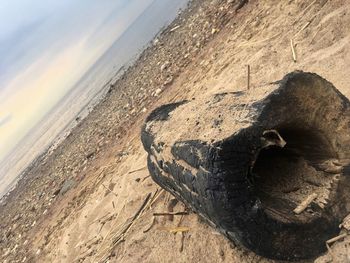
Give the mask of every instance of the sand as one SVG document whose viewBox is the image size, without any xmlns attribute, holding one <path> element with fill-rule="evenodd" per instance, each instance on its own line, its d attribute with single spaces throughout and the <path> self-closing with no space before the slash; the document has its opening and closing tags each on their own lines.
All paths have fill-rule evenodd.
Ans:
<svg viewBox="0 0 350 263">
<path fill-rule="evenodd" d="M 167 211 L 171 197 L 163 192 L 133 223 L 119 244 L 114 244 L 120 230 L 128 224 L 149 194 L 153 195 L 159 188 L 151 179 L 146 168 L 146 155 L 140 141 L 140 127 L 151 110 L 162 104 L 186 99 L 199 98 L 215 93 L 238 91 L 247 89 L 247 65 L 250 64 L 250 89 L 256 90 L 269 83 L 281 79 L 286 73 L 298 69 L 317 73 L 329 80 L 346 96 L 350 97 L 350 27 L 350 3 L 344 0 L 288 1 L 267 0 L 263 1 L 251 0 L 236 12 L 237 1 L 207 1 L 194 0 L 188 10 L 184 12 L 153 43 L 119 81 L 115 83 L 106 97 L 57 149 L 53 154 L 35 163 L 13 192 L 5 200 L 0 209 L 0 262 L 97 262 L 107 259 L 111 262 L 272 262 L 233 244 L 202 221 L 193 213 L 183 216 L 175 216 L 172 222 L 169 217 L 157 216 L 153 225 L 153 213 Z M 316 262 L 328 262 L 332 254 L 341 262 L 349 262 L 350 254 L 348 248 L 350 237 L 331 245 L 332 252 L 321 256 Z M 291 48 L 291 38 L 295 44 L 296 59 L 294 63 Z M 168 231 L 179 226 L 188 231 L 175 233 Z M 179 202 L 172 210 L 182 211 L 186 208 Z"/>
</svg>

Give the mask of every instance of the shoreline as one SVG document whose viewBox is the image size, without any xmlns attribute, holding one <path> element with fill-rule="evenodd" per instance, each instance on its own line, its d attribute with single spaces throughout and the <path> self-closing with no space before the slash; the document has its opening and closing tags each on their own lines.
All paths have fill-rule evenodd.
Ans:
<svg viewBox="0 0 350 263">
<path fill-rule="evenodd" d="M 175 262 L 227 262 L 270 263 L 277 262 L 263 258 L 230 242 L 206 224 L 194 213 L 181 217 L 163 217 L 154 219 L 153 213 L 167 211 L 173 197 L 164 192 L 150 179 L 146 164 L 146 154 L 140 142 L 140 128 L 145 118 L 153 108 L 166 103 L 195 98 L 199 100 L 216 93 L 243 91 L 246 87 L 246 64 L 251 65 L 251 89 L 258 89 L 261 85 L 278 80 L 287 73 L 297 69 L 316 72 L 329 80 L 346 96 L 350 97 L 350 76 L 341 69 L 349 68 L 350 48 L 350 30 L 346 26 L 350 21 L 350 4 L 345 5 L 339 0 L 332 2 L 316 2 L 307 7 L 303 2 L 261 2 L 253 0 L 236 12 L 238 1 L 210 0 L 205 1 L 193 0 L 188 8 L 170 24 L 151 46 L 145 49 L 133 67 L 128 69 L 107 95 L 74 130 L 54 152 L 45 163 L 35 167 L 11 194 L 7 206 L 0 206 L 1 241 L 0 246 L 0 262 L 98 262 L 106 258 L 112 262 Z M 159 197 L 132 225 L 120 244 L 115 245 L 115 239 L 149 195 Z M 342 242 L 332 245 L 332 250 L 340 257 L 347 254 L 342 246 L 350 242 L 348 237 Z M 295 39 L 298 61 L 294 62 L 291 57 L 290 36 L 299 33 Z M 190 229 L 184 233 L 171 233 L 167 230 L 180 226 Z M 186 208 L 179 201 L 173 209 L 181 212 Z M 331 254 L 325 253 L 316 263 L 326 262 Z M 323 25 L 324 16 L 329 20 Z M 312 18 L 312 23 L 304 27 Z"/>
<path fill-rule="evenodd" d="M 77 114 L 62 130 L 43 151 L 42 151 L 36 155 L 38 156 L 19 172 L 17 177 L 12 180 L 4 193 L 0 195 L 0 204 L 5 202 L 6 196 L 10 194 L 17 186 L 19 180 L 23 179 L 30 170 L 33 169 L 41 163 L 46 161 L 49 156 L 69 137 L 79 123 L 81 123 L 91 112 L 96 107 L 106 98 L 113 88 L 118 80 L 123 77 L 126 72 L 134 66 L 142 55 L 145 50 L 153 46 L 154 40 L 161 36 L 173 22 L 172 21 L 166 25 L 161 26 L 158 32 L 153 36 L 151 40 L 141 47 L 141 50 L 134 55 L 124 64 L 110 76 L 108 80 L 102 86 L 102 88 L 98 89 L 95 94 L 83 107 Z M 187 9 L 192 0 L 189 0 L 184 8 L 179 9 L 174 20 L 185 10 Z M 106 55 L 109 51 L 108 49 L 102 57 Z M 115 40 L 119 42 L 119 39 Z"/>
</svg>

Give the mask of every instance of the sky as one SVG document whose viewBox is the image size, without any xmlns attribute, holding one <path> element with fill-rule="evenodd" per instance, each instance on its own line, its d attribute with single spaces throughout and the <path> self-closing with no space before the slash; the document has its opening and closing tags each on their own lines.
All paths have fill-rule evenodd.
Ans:
<svg viewBox="0 0 350 263">
<path fill-rule="evenodd" d="M 101 56 L 141 13 L 151 4 L 153 0 L 58 0 L 0 0 L 0 161 L 4 159 L 7 155 L 16 145 L 60 100 Z"/>
</svg>

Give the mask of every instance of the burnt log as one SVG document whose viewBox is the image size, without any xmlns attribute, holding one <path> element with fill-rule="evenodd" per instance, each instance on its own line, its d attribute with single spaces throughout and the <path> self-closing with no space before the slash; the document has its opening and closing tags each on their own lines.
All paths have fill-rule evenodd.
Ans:
<svg viewBox="0 0 350 263">
<path fill-rule="evenodd" d="M 337 235 L 341 221 L 350 211 L 349 179 L 350 139 L 350 102 L 331 83 L 316 74 L 297 71 L 287 75 L 280 81 L 260 88 L 244 91 L 218 94 L 208 97 L 165 105 L 153 111 L 146 120 L 141 133 L 141 139 L 148 156 L 148 168 L 154 181 L 190 207 L 198 214 L 232 241 L 268 258 L 284 260 L 296 260 L 314 258 L 326 250 L 325 241 Z M 306 209 L 293 212 L 310 194 L 314 197 Z"/>
</svg>

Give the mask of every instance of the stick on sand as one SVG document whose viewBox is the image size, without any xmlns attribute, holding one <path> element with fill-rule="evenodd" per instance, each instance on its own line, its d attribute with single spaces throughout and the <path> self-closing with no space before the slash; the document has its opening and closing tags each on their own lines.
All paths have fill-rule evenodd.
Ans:
<svg viewBox="0 0 350 263">
<path fill-rule="evenodd" d="M 249 91 L 250 87 L 250 65 L 247 65 L 247 88 Z"/>
<path fill-rule="evenodd" d="M 169 212 L 157 213 L 153 213 L 153 216 L 160 216 L 175 215 L 188 215 L 188 212 L 186 211 L 182 211 L 178 212 Z"/>
<path fill-rule="evenodd" d="M 101 184 L 104 188 L 110 192 L 117 197 L 119 196 L 109 188 L 107 187 L 103 184 Z"/>
<path fill-rule="evenodd" d="M 294 42 L 292 38 L 290 44 L 291 42 L 291 46 L 293 59 L 294 62 L 297 62 L 296 54 L 294 44 Z"/>
</svg>

